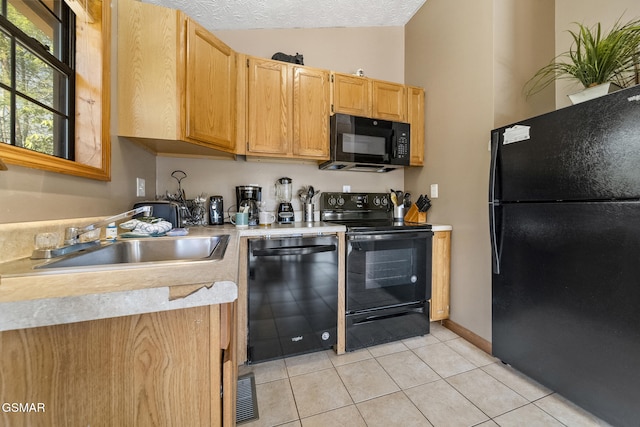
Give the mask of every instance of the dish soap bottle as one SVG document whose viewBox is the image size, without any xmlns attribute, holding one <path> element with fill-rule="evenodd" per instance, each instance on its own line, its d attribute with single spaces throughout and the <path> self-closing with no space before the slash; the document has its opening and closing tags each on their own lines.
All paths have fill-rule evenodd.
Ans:
<svg viewBox="0 0 640 427">
<path fill-rule="evenodd" d="M 117 228 L 114 221 L 111 224 L 110 222 L 106 228 L 106 234 L 105 236 L 107 241 L 115 241 L 117 237 Z"/>
</svg>

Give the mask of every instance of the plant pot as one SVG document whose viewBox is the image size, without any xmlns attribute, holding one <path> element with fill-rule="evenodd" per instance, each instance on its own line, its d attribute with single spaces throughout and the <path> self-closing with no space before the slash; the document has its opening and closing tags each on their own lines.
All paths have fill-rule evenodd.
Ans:
<svg viewBox="0 0 640 427">
<path fill-rule="evenodd" d="M 573 105 L 583 102 L 600 97 L 612 92 L 622 89 L 621 87 L 614 83 L 608 82 L 595 86 L 587 88 L 577 93 L 568 95 Z"/>
</svg>

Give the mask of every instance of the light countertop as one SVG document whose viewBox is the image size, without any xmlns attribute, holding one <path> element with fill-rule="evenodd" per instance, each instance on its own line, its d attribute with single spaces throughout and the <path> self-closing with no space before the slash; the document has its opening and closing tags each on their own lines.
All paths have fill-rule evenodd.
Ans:
<svg viewBox="0 0 640 427">
<path fill-rule="evenodd" d="M 452 227 L 451 225 L 437 224 L 432 224 L 432 231 L 436 232 L 439 231 L 452 231 Z"/>
<path fill-rule="evenodd" d="M 212 236 L 228 234 L 230 238 L 224 257 L 220 260 L 210 260 L 178 262 L 150 262 L 81 269 L 65 268 L 34 270 L 33 266 L 45 261 L 29 259 L 33 244 L 35 232 L 50 231 L 53 225 L 62 230 L 71 223 L 92 222 L 93 218 L 34 223 L 0 224 L 0 241 L 1 247 L 0 262 L 0 330 L 15 329 L 64 323 L 229 302 L 235 300 L 238 294 L 237 281 L 240 237 L 333 234 L 345 231 L 345 226 L 321 222 L 284 224 L 238 228 L 230 224 L 218 226 L 190 227 L 188 236 Z M 447 225 L 433 225 L 433 231 L 447 231 L 453 229 Z"/>
</svg>

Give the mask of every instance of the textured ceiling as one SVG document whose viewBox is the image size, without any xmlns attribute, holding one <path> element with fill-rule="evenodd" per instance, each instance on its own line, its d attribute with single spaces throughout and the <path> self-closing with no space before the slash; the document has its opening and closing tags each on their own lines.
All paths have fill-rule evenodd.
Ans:
<svg viewBox="0 0 640 427">
<path fill-rule="evenodd" d="M 361 27 L 388 26 L 404 26 L 426 0 L 258 0 L 142 0 L 147 3 L 151 3 L 181 10 L 210 30 L 266 29 L 285 28 Z"/>
</svg>

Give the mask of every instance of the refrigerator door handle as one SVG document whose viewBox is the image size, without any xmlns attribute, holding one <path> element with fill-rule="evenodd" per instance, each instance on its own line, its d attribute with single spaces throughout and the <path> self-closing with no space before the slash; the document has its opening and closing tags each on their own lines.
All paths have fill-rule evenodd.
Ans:
<svg viewBox="0 0 640 427">
<path fill-rule="evenodd" d="M 490 171 L 489 194 L 489 202 L 492 203 L 496 200 L 497 178 L 497 166 L 498 148 L 500 137 L 499 132 L 493 131 L 491 139 L 491 154 Z"/>
<path fill-rule="evenodd" d="M 497 231 L 500 227 L 499 220 L 499 216 L 501 212 L 501 207 L 499 202 L 491 202 L 489 205 L 489 220 L 492 257 L 492 270 L 494 274 L 500 274 L 500 253 L 498 231 Z"/>
<path fill-rule="evenodd" d="M 492 257 L 492 270 L 494 274 L 500 274 L 500 254 L 498 234 L 499 224 L 500 204 L 499 200 L 496 200 L 497 176 L 497 166 L 498 146 L 500 139 L 500 134 L 495 130 L 492 134 L 491 145 L 491 159 L 490 172 L 489 195 L 489 220 Z"/>
</svg>

